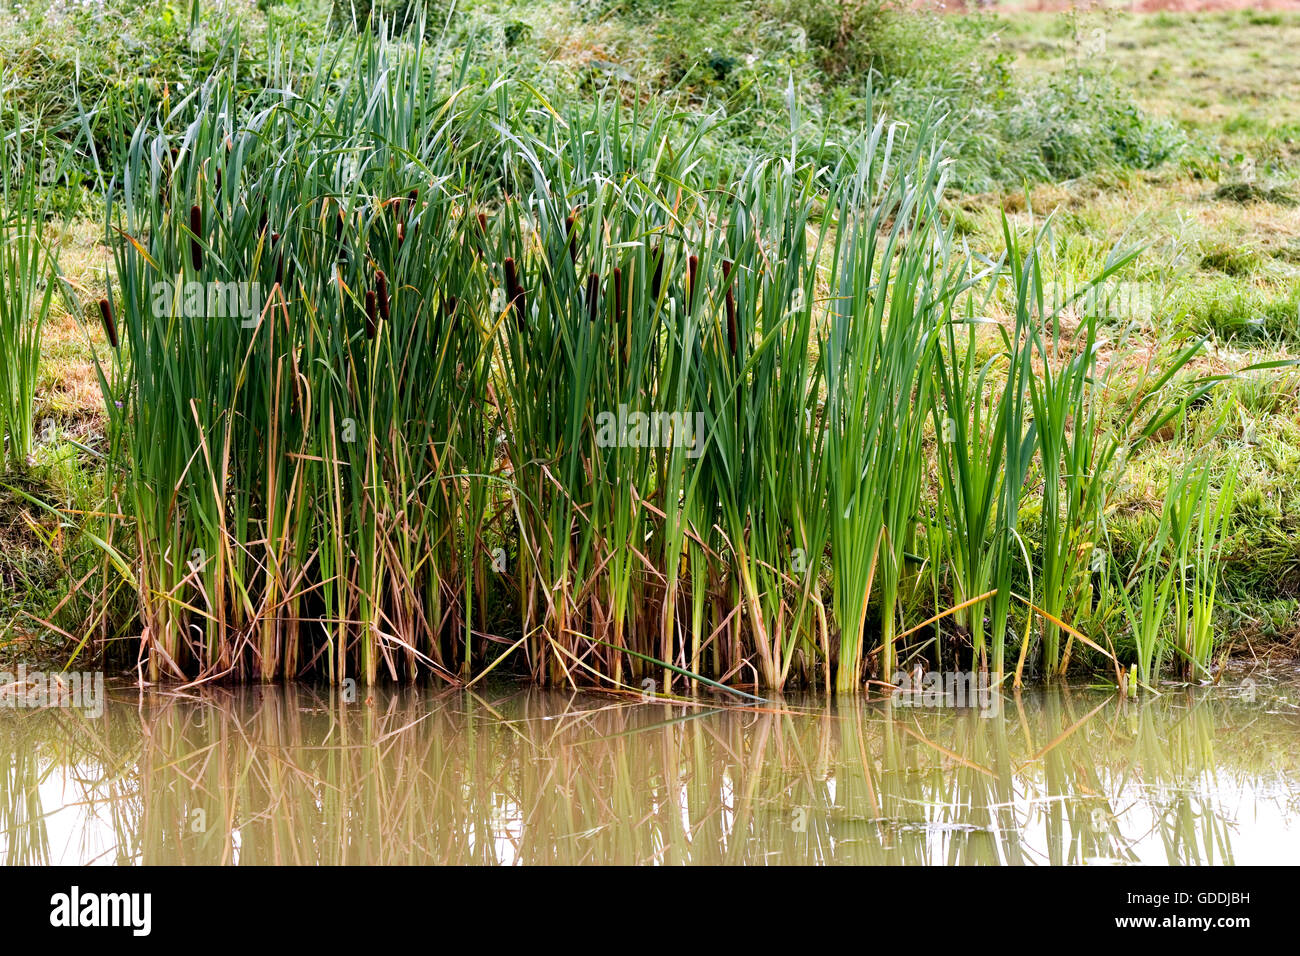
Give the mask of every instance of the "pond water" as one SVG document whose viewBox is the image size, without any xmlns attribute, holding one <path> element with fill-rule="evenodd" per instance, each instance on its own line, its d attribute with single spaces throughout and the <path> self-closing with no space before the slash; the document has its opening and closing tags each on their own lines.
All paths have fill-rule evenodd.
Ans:
<svg viewBox="0 0 1300 956">
<path fill-rule="evenodd" d="M 28 711 L 0 707 L 0 863 L 259 864 L 551 863 L 1164 864 L 1295 863 L 1300 857 L 1300 673 L 1233 679 L 1213 688 L 1169 688 L 1159 697 L 1128 701 L 1103 688 L 1053 685 L 957 708 L 947 698 L 872 702 L 791 696 L 761 704 L 714 700 L 667 704 L 609 695 L 499 686 L 462 691 L 387 690 L 348 704 L 326 690 L 300 687 L 173 693 L 110 687 L 100 715 L 65 708 Z"/>
</svg>

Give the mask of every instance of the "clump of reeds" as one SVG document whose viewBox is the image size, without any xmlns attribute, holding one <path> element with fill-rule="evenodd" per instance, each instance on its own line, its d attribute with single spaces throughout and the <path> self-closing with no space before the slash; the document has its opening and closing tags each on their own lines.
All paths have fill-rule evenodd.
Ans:
<svg viewBox="0 0 1300 956">
<path fill-rule="evenodd" d="M 99 304 L 109 343 L 129 342 L 132 354 L 106 390 L 122 484 L 113 512 L 128 515 L 132 542 L 108 564 L 139 595 L 138 626 L 151 677 L 276 679 L 316 672 L 335 680 L 434 676 L 451 682 L 512 668 L 545 682 L 594 682 L 617 688 L 811 684 L 852 694 L 924 656 L 937 665 L 1005 671 L 1009 653 L 1059 675 L 1097 617 L 1081 586 L 1123 452 L 1175 415 L 1165 389 L 1187 352 L 1162 369 L 1110 437 L 1099 425 L 1095 329 L 1068 343 L 1043 307 L 1039 235 L 1023 243 L 1009 229 L 1003 262 L 983 265 L 954 244 L 941 207 L 946 170 L 938 130 L 924 124 L 899 137 L 882 119 L 847 146 L 831 167 L 755 159 L 722 187 L 705 181 L 677 116 L 577 117 L 539 128 L 529 109 L 431 68 L 432 50 L 359 43 L 349 70 L 322 69 L 286 90 L 248 94 L 221 71 L 183 108 L 193 168 L 241 142 L 243 166 L 225 189 L 257 200 L 205 214 L 169 169 L 161 119 L 119 136 L 111 225 L 120 308 Z M 275 322 L 230 315 L 173 323 L 149 293 L 156 281 L 207 266 L 296 287 L 273 303 Z M 1204 668 L 1222 517 L 1195 511 L 1170 516 L 1168 537 L 1201 557 L 1175 650 Z M 1152 684 L 1164 658 L 1167 554 L 1127 569 L 1140 682 Z M 337 156 L 374 154 L 361 172 L 341 178 Z M 410 190 L 410 164 L 439 189 Z M 1027 504 L 1042 507 L 1036 528 L 1018 523 Z M 190 205 L 188 231 L 169 216 Z M 982 320 L 1005 306 L 1006 325 Z"/>
</svg>

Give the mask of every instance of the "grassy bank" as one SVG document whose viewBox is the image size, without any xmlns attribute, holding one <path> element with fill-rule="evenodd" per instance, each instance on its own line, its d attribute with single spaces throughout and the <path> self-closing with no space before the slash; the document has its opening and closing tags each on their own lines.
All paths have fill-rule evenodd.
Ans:
<svg viewBox="0 0 1300 956">
<path fill-rule="evenodd" d="M 425 48 L 324 26 L 325 9 L 245 10 L 240 34 L 196 32 L 176 10 L 125 21 L 152 42 L 147 70 L 130 42 L 98 48 L 70 103 L 42 93 L 41 70 L 68 70 L 69 52 L 48 40 L 11 72 L 0 113 L 58 158 L 5 180 L 50 211 L 43 274 L 10 327 L 40 335 L 34 394 L 6 404 L 31 410 L 31 440 L 10 438 L 2 495 L 8 651 L 143 656 L 150 678 L 473 677 L 494 664 L 542 679 L 676 690 L 702 681 L 853 688 L 905 668 L 985 668 L 1017 678 L 1096 667 L 1129 686 L 1210 677 L 1218 654 L 1295 638 L 1300 552 L 1291 518 L 1297 493 L 1296 284 L 1293 126 L 1263 94 L 1280 67 L 1291 20 L 1233 15 L 1242 55 L 1227 89 L 1214 63 L 1149 55 L 1223 24 L 1208 18 L 924 17 L 871 7 L 483 5 L 427 33 Z M 9 23 L 6 57 L 39 25 Z"/>
</svg>

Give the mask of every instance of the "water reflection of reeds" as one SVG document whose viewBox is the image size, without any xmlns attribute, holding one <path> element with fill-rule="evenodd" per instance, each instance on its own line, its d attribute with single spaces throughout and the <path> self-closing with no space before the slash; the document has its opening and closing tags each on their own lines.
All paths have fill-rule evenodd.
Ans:
<svg viewBox="0 0 1300 956">
<path fill-rule="evenodd" d="M 0 715 L 0 859 L 7 863 L 106 862 L 223 864 L 638 863 L 1076 864 L 1091 861 L 1225 863 L 1259 808 L 1243 801 L 1279 800 L 1279 819 L 1293 808 L 1297 760 L 1290 750 L 1300 719 L 1212 693 L 1180 693 L 1138 702 L 1058 686 L 1006 699 L 1001 715 L 984 718 L 977 709 L 922 710 L 856 699 L 831 702 L 806 697 L 754 708 L 644 704 L 603 697 L 506 688 L 494 694 L 398 692 L 355 705 L 304 688 L 213 692 L 199 699 L 158 694 L 113 703 L 94 721 L 66 711 Z"/>
</svg>

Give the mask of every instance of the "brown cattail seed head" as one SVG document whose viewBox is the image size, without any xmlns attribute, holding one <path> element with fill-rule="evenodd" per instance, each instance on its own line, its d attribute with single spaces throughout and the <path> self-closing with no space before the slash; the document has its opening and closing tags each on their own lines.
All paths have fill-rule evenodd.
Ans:
<svg viewBox="0 0 1300 956">
<path fill-rule="evenodd" d="M 695 292 L 698 269 L 698 256 L 691 254 L 688 259 L 688 283 L 686 293 L 686 300 L 688 307 L 692 304 Z"/>
<path fill-rule="evenodd" d="M 622 270 L 618 267 L 614 267 L 612 277 L 615 308 L 615 320 L 620 321 L 624 318 L 623 299 L 623 293 Z"/>
<path fill-rule="evenodd" d="M 378 327 L 378 323 L 376 315 L 376 296 L 375 292 L 371 290 L 367 290 L 365 296 L 366 330 L 367 338 L 373 340 L 377 332 Z"/>
<path fill-rule="evenodd" d="M 381 270 L 377 270 L 377 275 L 376 280 L 378 305 L 381 318 L 386 323 L 391 322 L 390 305 L 387 280 L 385 273 Z"/>
<path fill-rule="evenodd" d="M 201 270 L 203 263 L 203 254 L 201 245 L 198 237 L 203 235 L 203 220 L 202 211 L 199 205 L 195 204 L 190 209 L 190 230 L 192 234 L 190 244 L 192 266 L 195 271 Z"/>
<path fill-rule="evenodd" d="M 98 303 L 102 321 L 109 344 L 114 348 L 117 348 L 119 344 L 115 320 L 110 302 L 107 298 L 101 298 Z"/>
<path fill-rule="evenodd" d="M 595 322 L 598 317 L 599 276 L 595 272 L 591 272 L 587 279 L 586 290 L 587 304 L 590 321 Z"/>
<path fill-rule="evenodd" d="M 511 304 L 515 309 L 517 321 L 522 325 L 526 320 L 526 306 L 525 291 L 519 283 L 515 261 L 508 256 L 503 263 L 508 297 Z"/>
</svg>

